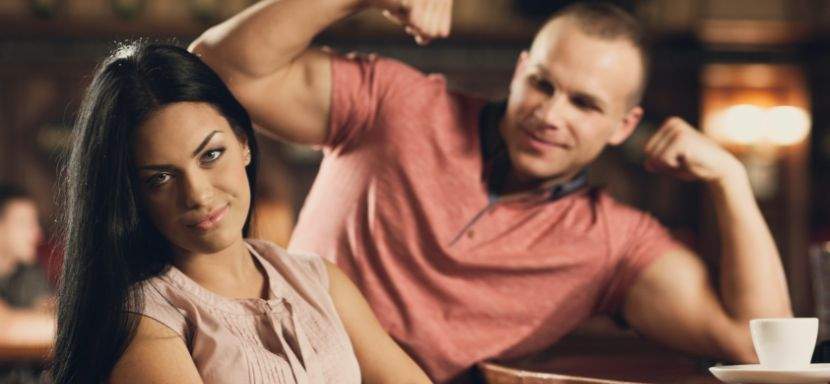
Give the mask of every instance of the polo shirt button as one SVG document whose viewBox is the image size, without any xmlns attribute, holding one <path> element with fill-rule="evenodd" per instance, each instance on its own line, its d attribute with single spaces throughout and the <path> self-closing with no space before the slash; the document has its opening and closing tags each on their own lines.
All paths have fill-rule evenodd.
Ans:
<svg viewBox="0 0 830 384">
<path fill-rule="evenodd" d="M 467 233 L 467 237 L 469 238 L 473 238 L 475 234 L 473 230 L 469 230 Z"/>
</svg>

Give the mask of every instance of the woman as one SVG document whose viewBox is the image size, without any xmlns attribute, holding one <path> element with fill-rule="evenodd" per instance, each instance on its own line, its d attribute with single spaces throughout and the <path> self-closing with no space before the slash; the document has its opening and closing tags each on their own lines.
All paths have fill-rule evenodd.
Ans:
<svg viewBox="0 0 830 384">
<path fill-rule="evenodd" d="M 195 56 L 178 47 L 137 43 L 123 47 L 103 63 L 92 81 L 78 119 L 67 174 L 66 254 L 59 296 L 58 331 L 52 375 L 55 383 L 169 383 L 325 383 L 392 382 L 429 382 L 424 374 L 381 328 L 364 299 L 340 270 L 314 255 L 289 254 L 271 243 L 243 239 L 249 231 L 258 155 L 250 118 L 215 73 Z"/>
</svg>

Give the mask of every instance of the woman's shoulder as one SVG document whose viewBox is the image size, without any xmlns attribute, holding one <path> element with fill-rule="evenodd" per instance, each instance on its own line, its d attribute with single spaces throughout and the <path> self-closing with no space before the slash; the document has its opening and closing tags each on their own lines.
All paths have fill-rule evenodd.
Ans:
<svg viewBox="0 0 830 384">
<path fill-rule="evenodd" d="M 246 239 L 246 241 L 251 248 L 276 269 L 279 271 L 282 276 L 288 280 L 292 280 L 292 276 L 301 279 L 304 283 L 314 282 L 318 283 L 328 290 L 329 282 L 327 269 L 325 265 L 325 261 L 317 254 L 310 252 L 304 252 L 288 251 L 282 247 L 267 240 L 255 239 Z"/>
<path fill-rule="evenodd" d="M 137 291 L 137 296 L 139 299 L 138 306 L 131 311 L 136 314 L 151 318 L 163 324 L 184 338 L 186 326 L 186 313 L 191 301 L 176 285 L 172 283 L 165 272 L 160 275 L 152 277 L 138 283 L 134 287 Z"/>
</svg>

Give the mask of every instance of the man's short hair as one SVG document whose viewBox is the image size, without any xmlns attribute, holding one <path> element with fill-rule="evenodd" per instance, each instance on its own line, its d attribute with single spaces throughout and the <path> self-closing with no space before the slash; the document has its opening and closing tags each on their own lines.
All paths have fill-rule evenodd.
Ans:
<svg viewBox="0 0 830 384">
<path fill-rule="evenodd" d="M 16 185 L 0 183 L 0 216 L 4 215 L 8 204 L 14 200 L 27 200 L 31 199 L 31 195 L 24 189 Z"/>
<path fill-rule="evenodd" d="M 589 36 L 605 40 L 613 40 L 622 39 L 631 43 L 639 53 L 642 66 L 642 77 L 640 86 L 632 96 L 632 105 L 637 105 L 641 100 L 647 84 L 648 75 L 650 68 L 649 49 L 645 33 L 640 23 L 633 15 L 613 4 L 604 2 L 581 2 L 566 7 L 556 12 L 545 22 L 540 32 L 555 20 L 566 18 L 575 22 L 580 31 Z"/>
</svg>

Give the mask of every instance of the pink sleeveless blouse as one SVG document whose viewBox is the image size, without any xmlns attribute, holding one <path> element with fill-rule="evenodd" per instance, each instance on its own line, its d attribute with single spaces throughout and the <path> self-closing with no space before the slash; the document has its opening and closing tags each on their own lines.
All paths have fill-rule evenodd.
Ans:
<svg viewBox="0 0 830 384">
<path fill-rule="evenodd" d="M 321 258 L 311 253 L 289 253 L 272 243 L 258 240 L 247 240 L 249 249 L 265 270 L 270 284 L 269 299 L 229 299 L 209 291 L 196 283 L 175 267 L 142 283 L 144 307 L 140 314 L 158 321 L 176 332 L 186 343 L 196 366 L 205 384 L 237 383 L 360 383 L 361 379 L 359 367 L 351 343 L 329 295 L 329 282 L 326 268 Z"/>
</svg>

